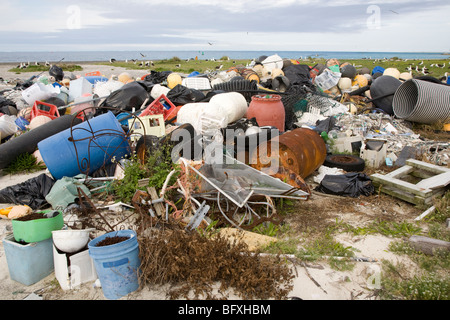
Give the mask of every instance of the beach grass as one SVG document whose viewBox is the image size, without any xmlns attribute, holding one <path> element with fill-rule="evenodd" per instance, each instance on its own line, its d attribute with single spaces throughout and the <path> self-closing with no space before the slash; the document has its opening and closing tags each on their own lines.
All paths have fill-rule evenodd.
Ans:
<svg viewBox="0 0 450 320">
<path fill-rule="evenodd" d="M 245 66 L 252 61 L 249 59 L 242 60 L 222 59 L 218 60 L 192 59 L 181 59 L 177 57 L 173 57 L 169 59 L 155 60 L 141 60 L 133 62 L 134 61 L 117 61 L 112 63 L 108 61 L 106 62 L 98 62 L 97 65 L 109 65 L 112 67 L 120 67 L 132 70 L 151 70 L 159 72 L 166 71 L 170 71 L 189 74 L 196 71 L 202 73 L 209 71 L 222 70 L 226 70 L 234 66 L 241 65 Z M 147 61 L 149 65 L 145 65 Z"/>
<path fill-rule="evenodd" d="M 28 72 L 34 72 L 32 73 L 49 71 L 50 67 L 45 65 L 37 65 L 31 64 L 27 67 L 22 69 L 17 67 L 8 70 L 8 72 L 13 72 L 17 74 Z M 70 72 L 77 71 L 81 71 L 83 70 L 82 66 L 74 64 L 59 64 L 58 66 L 64 71 Z"/>
<path fill-rule="evenodd" d="M 202 73 L 217 70 L 226 70 L 234 66 L 247 66 L 251 61 L 251 59 L 228 59 L 226 56 L 214 61 L 202 59 L 197 60 L 193 59 L 180 59 L 174 56 L 173 58 L 160 60 L 139 60 L 135 62 L 131 61 L 118 61 L 111 63 L 109 61 L 101 62 L 96 62 L 97 65 L 109 65 L 112 67 L 120 67 L 132 70 L 165 71 L 170 71 L 189 74 L 195 71 Z M 429 70 L 426 75 L 434 77 L 439 79 L 445 75 L 445 73 L 450 71 L 450 59 L 428 60 L 419 60 L 401 59 L 394 57 L 387 59 L 343 59 L 338 61 L 341 63 L 348 62 L 354 65 L 357 69 L 366 67 L 372 70 L 377 66 L 384 68 L 396 68 L 401 72 L 409 72 L 408 69 L 411 65 L 412 71 L 414 77 L 425 75 L 421 72 L 424 66 Z M 306 64 L 312 67 L 319 63 L 326 64 L 326 59 L 309 57 L 302 60 L 298 60 L 295 58 L 287 58 L 297 60 L 301 64 Z M 417 65 L 419 72 L 415 71 Z M 445 66 L 442 68 L 437 66 L 439 65 Z M 150 64 L 145 65 L 146 61 Z"/>
</svg>

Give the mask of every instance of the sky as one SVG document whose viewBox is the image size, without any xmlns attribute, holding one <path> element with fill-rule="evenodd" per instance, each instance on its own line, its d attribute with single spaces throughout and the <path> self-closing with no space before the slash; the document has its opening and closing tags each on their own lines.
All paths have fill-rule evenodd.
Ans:
<svg viewBox="0 0 450 320">
<path fill-rule="evenodd" d="M 304 51 L 410 52 L 450 52 L 450 0 L 277 0 L 246 0 L 242 1 L 210 0 L 100 0 L 62 1 L 0 0 L 0 51 L 60 51 L 171 50 Z"/>
</svg>

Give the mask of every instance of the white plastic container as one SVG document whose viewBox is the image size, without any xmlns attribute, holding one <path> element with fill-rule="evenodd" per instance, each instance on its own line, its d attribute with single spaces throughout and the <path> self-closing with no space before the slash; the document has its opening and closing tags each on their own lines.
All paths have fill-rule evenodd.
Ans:
<svg viewBox="0 0 450 320">
<path fill-rule="evenodd" d="M 90 232 L 96 230 L 92 228 L 87 229 L 80 229 L 82 230 L 72 229 L 74 230 L 68 229 L 56 230 L 52 231 L 53 244 L 60 250 L 67 253 L 73 253 L 79 251 L 85 247 L 89 241 L 89 236 Z"/>
<path fill-rule="evenodd" d="M 69 290 L 77 288 L 83 283 L 97 280 L 97 275 L 93 261 L 89 255 L 89 251 L 88 249 L 72 255 L 69 258 L 66 253 L 60 252 L 53 244 L 53 259 L 55 276 L 63 290 Z"/>
<path fill-rule="evenodd" d="M 26 103 L 31 106 L 33 105 L 35 101 L 39 101 L 44 100 L 57 95 L 61 92 L 60 91 L 59 87 L 54 87 L 51 85 L 46 85 L 40 82 L 37 82 L 23 91 L 22 92 L 22 96 Z"/>
<path fill-rule="evenodd" d="M 89 93 L 92 94 L 93 90 L 93 86 L 88 80 L 83 77 L 80 78 L 75 80 L 70 81 L 69 92 L 69 96 L 68 100 L 69 102 L 73 101 L 77 98 Z"/>
</svg>

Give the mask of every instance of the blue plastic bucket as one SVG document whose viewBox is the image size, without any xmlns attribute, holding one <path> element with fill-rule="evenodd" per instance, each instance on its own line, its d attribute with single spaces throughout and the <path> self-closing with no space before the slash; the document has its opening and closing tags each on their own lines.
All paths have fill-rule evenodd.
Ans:
<svg viewBox="0 0 450 320">
<path fill-rule="evenodd" d="M 139 285 L 138 277 L 140 268 L 139 249 L 136 232 L 132 230 L 120 230 L 107 233 L 94 239 L 88 243 L 89 254 L 93 261 L 105 298 L 113 300 L 118 299 L 138 289 Z M 129 237 L 129 239 L 115 244 L 103 246 L 97 246 L 98 243 L 108 237 L 116 237 Z"/>
<path fill-rule="evenodd" d="M 113 157 L 118 161 L 131 152 L 129 143 L 120 124 L 112 113 L 109 111 L 106 113 L 98 116 L 49 137 L 41 141 L 37 145 L 45 164 L 54 178 L 58 180 L 65 176 L 69 177 L 73 177 L 81 173 L 87 174 L 91 174 L 105 165 L 111 163 Z M 73 141 L 68 140 L 73 137 Z"/>
</svg>

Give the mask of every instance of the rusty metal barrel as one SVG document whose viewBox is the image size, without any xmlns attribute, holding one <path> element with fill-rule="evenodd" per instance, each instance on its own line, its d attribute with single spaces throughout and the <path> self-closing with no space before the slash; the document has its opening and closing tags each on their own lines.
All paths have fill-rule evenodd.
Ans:
<svg viewBox="0 0 450 320">
<path fill-rule="evenodd" d="M 260 144 L 252 153 L 250 161 L 251 166 L 270 175 L 276 173 L 277 169 L 274 163 L 291 170 L 304 179 L 310 175 L 324 163 L 326 156 L 326 146 L 324 140 L 317 132 L 307 128 L 298 128 L 291 131 L 287 132 L 272 139 L 265 143 Z"/>
</svg>

